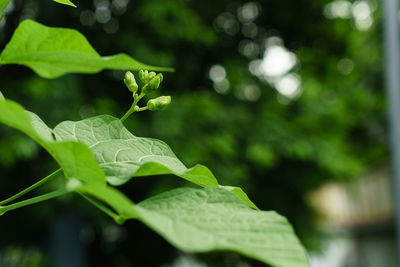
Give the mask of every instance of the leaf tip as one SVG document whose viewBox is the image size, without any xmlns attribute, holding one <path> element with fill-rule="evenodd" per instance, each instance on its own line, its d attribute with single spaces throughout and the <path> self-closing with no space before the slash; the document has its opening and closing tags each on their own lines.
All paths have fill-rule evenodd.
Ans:
<svg viewBox="0 0 400 267">
<path fill-rule="evenodd" d="M 169 67 L 167 69 L 166 67 L 166 72 L 175 72 L 176 71 L 175 68 Z"/>
<path fill-rule="evenodd" d="M 52 0 L 55 2 L 66 5 L 71 6 L 75 8 L 77 7 L 76 5 L 69 0 Z"/>
<path fill-rule="evenodd" d="M 226 186 L 219 185 L 218 187 L 225 190 L 230 192 L 237 196 L 242 202 L 246 204 L 251 208 L 255 210 L 260 210 L 250 199 L 247 195 L 240 187 Z"/>
<path fill-rule="evenodd" d="M 0 100 L 5 100 L 5 98 L 1 91 L 0 92 Z"/>
</svg>

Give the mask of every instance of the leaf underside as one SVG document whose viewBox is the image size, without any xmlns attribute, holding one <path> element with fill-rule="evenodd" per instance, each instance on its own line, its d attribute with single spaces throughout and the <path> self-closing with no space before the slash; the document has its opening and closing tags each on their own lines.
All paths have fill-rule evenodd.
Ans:
<svg viewBox="0 0 400 267">
<path fill-rule="evenodd" d="M 40 76 L 46 78 L 55 78 L 68 73 L 97 73 L 104 69 L 137 70 L 142 69 L 146 69 L 158 71 L 171 71 L 174 69 L 150 66 L 137 61 L 125 54 L 119 54 L 101 57 L 80 32 L 71 29 L 48 27 L 31 20 L 24 20 L 16 29 L 10 41 L 6 46 L 0 56 L 0 64 L 18 64 L 26 66 L 30 68 Z"/>
<path fill-rule="evenodd" d="M 250 208 L 229 191 L 213 187 L 204 189 L 182 188 L 173 190 L 148 199 L 138 204 L 137 208 L 142 221 L 165 238 L 175 246 L 186 252 L 202 252 L 214 250 L 228 250 L 237 252 L 247 256 L 275 266 L 290 267 L 296 267 L 309 266 L 307 256 L 304 250 L 286 219 L 275 212 L 257 211 Z"/>
<path fill-rule="evenodd" d="M 186 168 L 182 162 L 178 159 L 167 144 L 159 140 L 148 138 L 137 137 L 130 133 L 117 118 L 107 115 L 102 115 L 75 122 L 71 121 L 66 121 L 61 123 L 54 128 L 54 132 L 58 140 L 67 141 L 78 141 L 87 145 L 92 151 L 97 161 L 105 173 L 109 183 L 113 185 L 120 185 L 125 183 L 130 180 L 133 176 L 142 176 L 168 174 L 174 174 L 203 187 L 213 186 L 217 186 L 218 182 L 212 173 L 204 166 L 198 165 L 190 169 Z"/>
<path fill-rule="evenodd" d="M 71 121 L 65 121 L 56 126 L 53 131 L 57 139 L 61 141 L 78 141 L 87 145 L 92 151 L 96 160 L 106 175 L 106 179 L 112 185 L 122 185 L 134 177 L 141 176 L 172 174 L 185 179 L 193 183 L 203 187 L 219 186 L 216 179 L 210 170 L 206 167 L 200 164 L 188 169 L 176 156 L 167 144 L 157 139 L 137 137 L 130 133 L 117 118 L 107 115 L 102 115 L 75 122 Z M 255 205 L 239 187 L 220 186 L 223 189 L 230 191 L 238 196 L 244 202 L 254 209 L 258 209 Z"/>
<path fill-rule="evenodd" d="M 75 123 L 83 128 L 75 129 L 75 136 L 65 129 L 68 125 L 73 127 L 70 122 L 61 123 L 53 131 L 36 115 L 25 110 L 15 102 L 0 99 L 0 122 L 20 130 L 32 138 L 47 150 L 62 168 L 66 177 L 66 182 L 68 190 L 90 195 L 107 204 L 116 211 L 121 219 L 138 219 L 161 235 L 172 244 L 183 251 L 192 252 L 203 252 L 215 250 L 227 250 L 236 252 L 274 266 L 309 266 L 307 255 L 286 219 L 274 212 L 267 212 L 252 209 L 239 198 L 238 189 L 234 187 L 210 187 L 202 189 L 182 188 L 167 192 L 148 199 L 136 205 L 117 189 L 107 185 L 105 175 L 93 153 L 101 153 L 101 146 L 93 145 L 99 150 L 91 150 L 85 142 L 98 142 L 108 139 L 123 139 L 143 140 L 132 135 L 114 118 L 110 116 L 101 116 Z M 149 158 L 156 157 L 160 154 L 175 157 L 166 144 L 150 138 L 152 142 Z M 164 162 L 162 156 L 158 161 L 159 166 L 165 164 L 172 172 L 183 171 L 184 166 L 177 163 L 177 159 Z M 150 143 L 146 140 L 138 143 L 138 149 L 143 153 L 148 153 L 147 147 Z M 90 121 L 93 128 L 92 132 L 83 131 Z M 116 152 L 106 145 L 104 155 Z M 115 159 L 126 159 L 127 155 L 122 156 L 119 151 Z M 85 133 L 88 138 L 77 141 L 79 137 Z M 149 168 L 141 173 L 152 174 Z M 101 131 L 107 132 L 101 135 Z M 142 157 L 142 154 L 134 156 Z"/>
</svg>

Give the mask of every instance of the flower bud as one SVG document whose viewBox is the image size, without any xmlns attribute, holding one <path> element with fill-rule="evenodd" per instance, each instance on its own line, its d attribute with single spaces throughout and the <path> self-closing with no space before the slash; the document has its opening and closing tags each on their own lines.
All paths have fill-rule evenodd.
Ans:
<svg viewBox="0 0 400 267">
<path fill-rule="evenodd" d="M 154 72 L 150 72 L 148 73 L 146 79 L 147 77 L 147 82 L 152 80 L 156 75 L 156 73 Z"/>
<path fill-rule="evenodd" d="M 155 98 L 148 101 L 147 104 L 148 109 L 152 111 L 165 109 L 171 102 L 171 96 L 161 96 L 156 98 Z"/>
<path fill-rule="evenodd" d="M 130 91 L 134 93 L 138 90 L 138 86 L 135 79 L 134 75 L 129 71 L 125 74 L 124 82 L 127 87 L 129 90 Z"/>
<path fill-rule="evenodd" d="M 163 80 L 163 75 L 160 73 L 155 76 L 160 78 L 160 84 Z"/>
<path fill-rule="evenodd" d="M 155 76 L 142 88 L 142 93 L 147 94 L 152 90 L 157 90 L 161 82 L 159 76 Z"/>
<path fill-rule="evenodd" d="M 148 75 L 148 71 L 146 70 L 140 70 L 139 72 L 139 76 L 140 80 L 144 83 L 146 83 L 147 77 Z"/>
<path fill-rule="evenodd" d="M 158 89 L 159 85 L 160 85 L 161 81 L 159 76 L 157 76 L 152 79 L 151 80 L 149 83 L 151 88 L 154 89 Z"/>
</svg>

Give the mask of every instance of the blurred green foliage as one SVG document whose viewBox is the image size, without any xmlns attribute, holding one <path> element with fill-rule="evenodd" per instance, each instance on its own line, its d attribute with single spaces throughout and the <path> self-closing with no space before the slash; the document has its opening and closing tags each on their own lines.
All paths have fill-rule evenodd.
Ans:
<svg viewBox="0 0 400 267">
<path fill-rule="evenodd" d="M 344 1 L 316 0 L 247 1 L 170 0 L 164 1 L 95 0 L 78 3 L 78 9 L 57 5 L 49 1 L 14 0 L 0 27 L 0 47 L 3 48 L 19 21 L 26 18 L 34 19 L 49 26 L 71 27 L 81 31 L 101 55 L 125 52 L 145 63 L 176 68 L 176 73 L 165 74 L 162 91 L 172 95 L 172 104 L 163 112 L 142 112 L 126 121 L 127 127 L 138 136 L 154 137 L 165 141 L 188 166 L 201 163 L 209 167 L 222 184 L 241 185 L 261 209 L 273 209 L 288 217 L 303 242 L 310 248 L 317 248 L 319 237 L 315 221 L 317 215 L 309 205 L 306 195 L 325 182 L 354 179 L 364 172 L 387 161 L 385 103 L 382 85 L 382 61 L 379 5 L 374 0 Z M 55 80 L 45 80 L 37 77 L 28 69 L 18 66 L 0 67 L 1 89 L 6 97 L 16 100 L 54 126 L 57 122 L 68 119 L 75 120 L 98 114 L 110 114 L 120 117 L 129 107 L 132 101 L 122 82 L 124 72 L 106 71 L 96 75 L 68 75 Z M 87 243 L 89 263 L 94 266 L 122 266 L 133 259 L 138 266 L 156 266 L 170 261 L 176 256 L 169 245 L 137 223 L 129 223 L 121 228 L 124 234 L 117 240 L 107 241 L 102 231 L 112 223 L 74 198 L 58 204 L 49 204 L 11 213 L 1 220 L 2 229 L 12 229 L 15 220 L 29 219 L 32 223 L 19 230 L 27 236 L 5 233 L 0 242 L 1 247 L 7 244 L 33 244 L 43 246 L 43 238 L 38 238 L 37 230 L 43 233 L 60 214 L 72 212 L 68 201 L 75 201 L 81 205 L 80 210 L 73 209 L 87 224 L 97 217 L 97 224 L 88 226 L 95 234 L 94 239 Z M 2 177 L 0 195 L 4 198 L 44 176 L 55 165 L 46 154 L 25 137 L 8 128 L 0 127 L 0 165 Z M 124 192 L 137 201 L 155 193 L 176 187 L 181 181 L 172 177 L 134 179 Z M 293 66 L 279 75 L 269 75 L 267 57 L 271 47 L 285 51 L 277 60 L 283 64 L 286 56 L 293 61 Z M 161 252 L 158 258 L 145 253 L 150 245 Z M 224 262 L 229 266 L 231 255 L 227 254 Z M 201 259 L 210 263 L 216 255 Z M 279 85 L 283 77 L 289 78 Z"/>
</svg>

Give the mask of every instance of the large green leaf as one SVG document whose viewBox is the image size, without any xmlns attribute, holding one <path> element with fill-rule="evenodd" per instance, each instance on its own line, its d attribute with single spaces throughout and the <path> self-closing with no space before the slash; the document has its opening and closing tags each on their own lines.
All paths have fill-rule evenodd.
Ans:
<svg viewBox="0 0 400 267">
<path fill-rule="evenodd" d="M 35 114 L 24 110 L 20 105 L 8 100 L 0 101 L 0 121 L 25 133 L 36 141 L 52 155 L 63 169 L 67 178 L 76 178 L 90 184 L 100 184 L 105 186 L 105 179 L 104 174 L 99 168 L 98 163 L 105 173 L 109 183 L 115 185 L 121 185 L 134 176 L 142 176 L 168 174 L 174 174 L 203 187 L 218 186 L 218 182 L 207 167 L 200 165 L 187 169 L 181 161 L 177 158 L 168 145 L 161 141 L 155 139 L 136 137 L 129 132 L 118 119 L 107 115 L 99 116 L 75 122 L 69 121 L 62 122 L 52 130 Z M 240 188 L 224 186 L 219 187 L 232 192 L 251 208 L 258 209 L 255 205 Z M 92 162 L 94 154 L 96 162 Z"/>
<path fill-rule="evenodd" d="M 211 171 L 201 164 L 189 169 L 177 158 L 168 145 L 161 141 L 155 139 L 136 137 L 129 132 L 118 119 L 107 115 L 98 116 L 75 122 L 69 121 L 62 122 L 52 130 L 35 114 L 27 111 L 14 102 L 7 100 L 1 102 L 0 111 L 5 110 L 0 116 L 0 122 L 18 129 L 27 134 L 41 145 L 55 158 L 66 173 L 66 177 L 73 177 L 94 184 L 99 181 L 105 184 L 104 172 L 100 174 L 96 162 L 88 164 L 97 171 L 97 175 L 79 175 L 70 171 L 76 172 L 80 170 L 75 168 L 71 162 L 75 160 L 77 165 L 81 164 L 84 170 L 86 166 L 86 158 L 90 161 L 94 158 L 106 174 L 107 181 L 113 185 L 121 185 L 135 176 L 143 176 L 167 174 L 174 174 L 196 184 L 204 187 L 219 186 L 217 181 Z M 220 186 L 220 188 L 233 192 L 245 203 L 255 209 L 259 209 L 240 188 L 234 187 Z M 69 142 L 70 147 L 65 153 L 59 152 L 62 142 Z M 76 160 L 71 152 L 76 150 L 80 161 Z M 72 148 L 79 145 L 79 150 Z"/>
<path fill-rule="evenodd" d="M 22 107 L 16 103 L 10 100 L 0 99 L 0 122 L 22 131 L 33 139 L 49 152 L 49 153 L 57 162 L 61 167 L 68 181 L 79 181 L 78 186 L 79 190 L 75 187 L 69 188 L 71 190 L 77 190 L 84 193 L 88 193 L 105 202 L 116 210 L 121 217 L 133 217 L 136 213 L 133 203 L 118 191 L 106 185 L 105 175 L 95 160 L 91 151 L 85 144 L 77 142 L 55 140 L 52 130 L 36 115 L 27 111 Z"/>
<path fill-rule="evenodd" d="M 58 131 L 53 131 L 36 115 L 26 111 L 17 103 L 0 98 L 0 122 L 15 128 L 27 134 L 45 148 L 56 160 L 62 168 L 67 179 L 67 187 L 70 191 L 74 191 L 93 196 L 114 209 L 117 213 L 116 221 L 122 221 L 128 219 L 138 219 L 156 231 L 177 247 L 188 252 L 202 252 L 214 250 L 231 250 L 275 266 L 308 266 L 308 261 L 305 252 L 286 219 L 273 212 L 256 211 L 247 206 L 239 197 L 234 194 L 236 189 L 232 187 L 210 187 L 202 190 L 186 188 L 171 191 L 146 200 L 136 205 L 123 194 L 116 189 L 106 185 L 105 176 L 86 144 L 74 141 L 64 141 L 61 137 L 71 136 L 65 127 L 72 126 L 72 137 L 83 136 L 85 127 L 79 127 L 86 125 L 88 121 L 75 123 L 69 122 L 59 125 Z M 137 140 L 112 117 L 104 116 L 95 118 L 90 122 L 91 130 L 86 131 L 87 140 L 96 139 L 98 143 L 117 136 L 124 141 L 127 137 Z M 138 143 L 137 149 L 149 152 L 145 148 L 148 144 L 146 140 L 144 144 Z M 171 151 L 163 149 L 170 156 L 174 155 Z M 161 142 L 161 147 L 166 146 Z M 105 151 L 110 150 L 105 146 Z M 165 163 L 159 163 L 160 167 Z"/>
<path fill-rule="evenodd" d="M 304 249 L 297 238 L 292 228 L 285 218 L 274 212 L 256 211 L 250 208 L 230 192 L 215 187 L 202 189 L 183 188 L 170 191 L 143 201 L 136 206 L 140 216 L 140 220 L 160 234 L 176 247 L 187 252 L 202 252 L 216 250 L 227 250 L 234 251 L 274 266 L 291 267 L 309 266 L 308 258 Z"/>
<path fill-rule="evenodd" d="M 98 163 L 106 174 L 107 180 L 111 185 L 122 185 L 134 176 L 142 176 L 168 174 L 173 174 L 181 177 L 201 186 L 217 186 L 218 182 L 209 169 L 202 165 L 198 165 L 189 169 L 178 159 L 167 144 L 159 140 L 148 138 L 137 137 L 130 133 L 117 118 L 107 115 L 103 115 L 74 122 L 70 121 L 62 122 L 53 129 L 57 139 L 65 141 L 77 141 L 85 143 L 92 151 Z"/>
<path fill-rule="evenodd" d="M 0 56 L 0 64 L 17 64 L 24 65 L 31 68 L 39 75 L 45 78 L 55 78 L 68 73 L 96 73 L 104 69 L 114 69 L 129 70 L 150 69 L 158 71 L 171 71 L 171 69 L 146 65 L 137 61 L 125 54 L 119 54 L 111 56 L 101 57 L 94 49 L 83 35 L 77 31 L 71 29 L 47 27 L 31 20 L 24 20 L 17 28 L 11 40 L 3 51 Z"/>
<path fill-rule="evenodd" d="M 59 140 L 77 141 L 85 143 L 92 151 L 97 161 L 105 173 L 108 182 L 113 185 L 122 185 L 135 176 L 143 176 L 167 174 L 173 174 L 183 178 L 195 184 L 205 187 L 218 186 L 218 182 L 210 170 L 206 167 L 202 165 L 197 165 L 189 169 L 178 159 L 167 144 L 157 139 L 137 137 L 130 133 L 117 118 L 107 115 L 102 115 L 75 122 L 71 121 L 66 121 L 61 123 L 55 127 L 54 133 Z M 239 187 L 221 186 L 219 187 L 232 192 L 235 194 L 251 207 L 257 210 L 257 207 Z"/>
</svg>

